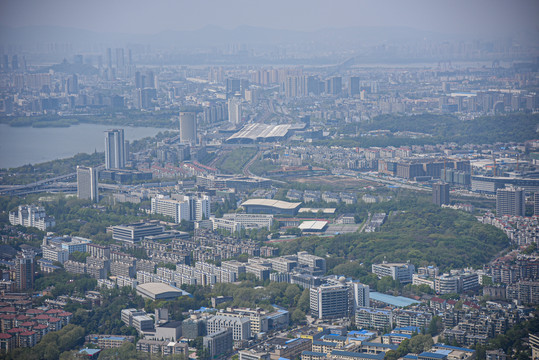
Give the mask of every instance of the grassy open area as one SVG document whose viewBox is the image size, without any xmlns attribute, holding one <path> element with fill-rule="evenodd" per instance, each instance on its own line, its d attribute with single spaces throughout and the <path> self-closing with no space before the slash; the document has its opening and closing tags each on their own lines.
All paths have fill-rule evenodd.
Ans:
<svg viewBox="0 0 539 360">
<path fill-rule="evenodd" d="M 257 153 L 257 148 L 247 147 L 245 148 L 241 148 L 235 149 L 231 151 L 226 154 L 216 162 L 215 167 L 225 173 L 231 174 L 235 174 L 240 173 L 242 169 L 253 156 Z"/>
</svg>

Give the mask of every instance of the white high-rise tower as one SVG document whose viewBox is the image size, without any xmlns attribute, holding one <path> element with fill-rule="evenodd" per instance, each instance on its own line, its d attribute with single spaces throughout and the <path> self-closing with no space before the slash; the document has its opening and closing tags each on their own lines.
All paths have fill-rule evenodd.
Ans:
<svg viewBox="0 0 539 360">
<path fill-rule="evenodd" d="M 125 167 L 126 156 L 124 136 L 124 129 L 113 129 L 105 131 L 105 169 L 121 169 Z"/>
</svg>

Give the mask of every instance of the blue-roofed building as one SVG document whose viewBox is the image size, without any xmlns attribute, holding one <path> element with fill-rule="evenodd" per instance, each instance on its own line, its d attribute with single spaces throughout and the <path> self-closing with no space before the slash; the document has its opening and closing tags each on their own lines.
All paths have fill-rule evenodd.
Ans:
<svg viewBox="0 0 539 360">
<path fill-rule="evenodd" d="M 414 333 L 420 334 L 421 330 L 419 327 L 415 326 L 405 326 L 403 327 L 397 327 L 391 331 L 393 332 L 391 333 L 406 334 L 411 335 Z"/>
<path fill-rule="evenodd" d="M 89 359 L 97 359 L 101 350 L 102 349 L 92 349 L 86 348 L 79 351 L 79 355 L 84 356 L 84 358 Z"/>
<path fill-rule="evenodd" d="M 418 355 L 418 360 L 438 360 L 451 359 L 470 360 L 475 358 L 475 351 L 471 349 L 460 347 L 446 345 L 437 343 L 430 350 L 422 353 Z"/>
<path fill-rule="evenodd" d="M 311 351 L 303 351 L 301 354 L 301 360 L 324 360 L 327 358 L 327 354 L 326 353 Z"/>
<path fill-rule="evenodd" d="M 326 334 L 328 335 L 323 335 L 321 338 L 323 341 L 332 342 L 339 344 L 342 346 L 347 342 L 347 338 L 348 337 L 339 335 L 331 334 Z"/>
<path fill-rule="evenodd" d="M 380 353 L 384 354 L 388 351 L 392 350 L 396 350 L 398 347 L 397 345 L 368 342 L 363 342 L 360 347 L 361 352 L 365 353 L 374 354 L 380 354 Z"/>
<path fill-rule="evenodd" d="M 126 342 L 129 342 L 134 343 L 134 336 L 100 336 L 96 341 L 97 345 L 101 348 L 104 349 L 113 348 L 117 348 L 119 347 Z"/>
<path fill-rule="evenodd" d="M 394 296 L 377 292 L 370 292 L 370 299 L 377 301 L 396 307 L 404 307 L 420 303 L 419 301 L 409 298 L 401 296 Z"/>
<path fill-rule="evenodd" d="M 395 333 L 391 333 L 387 334 L 382 335 L 382 342 L 385 344 L 393 344 L 398 345 L 403 341 L 406 339 L 411 339 L 412 335 Z"/>
<path fill-rule="evenodd" d="M 339 350 L 335 350 L 331 352 L 331 355 L 332 359 L 343 360 L 383 360 L 385 356 L 385 353 L 375 354 L 362 353 L 352 352 Z"/>
<path fill-rule="evenodd" d="M 340 345 L 334 342 L 331 342 L 319 340 L 313 340 L 312 345 L 312 350 L 315 352 L 324 353 L 328 354 L 332 351 L 336 349 L 340 348 Z"/>
<path fill-rule="evenodd" d="M 418 360 L 442 360 L 446 359 L 448 355 L 444 353 L 432 352 L 423 352 L 418 355 Z"/>
<path fill-rule="evenodd" d="M 377 334 L 373 332 L 371 332 L 367 330 L 360 330 L 358 331 L 352 331 L 348 332 L 347 336 L 350 342 L 351 341 L 359 341 L 363 342 L 364 341 L 368 341 L 374 338 Z"/>
<path fill-rule="evenodd" d="M 469 352 L 474 352 L 476 351 L 468 348 L 466 348 L 453 346 L 447 345 L 440 343 L 438 343 L 434 345 L 433 346 L 434 349 L 445 350 L 453 350 Z"/>
<path fill-rule="evenodd" d="M 404 359 L 413 360 L 417 360 L 418 358 L 418 356 L 416 355 L 408 354 L 403 357 Z"/>
</svg>

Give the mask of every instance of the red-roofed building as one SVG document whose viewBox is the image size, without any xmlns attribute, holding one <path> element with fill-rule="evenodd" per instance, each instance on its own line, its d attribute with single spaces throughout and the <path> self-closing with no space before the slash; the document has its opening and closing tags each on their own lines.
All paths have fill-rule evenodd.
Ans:
<svg viewBox="0 0 539 360">
<path fill-rule="evenodd" d="M 6 353 L 10 351 L 15 348 L 15 341 L 14 343 L 15 338 L 11 335 L 6 333 L 0 333 L 0 354 L 2 353 Z"/>
<path fill-rule="evenodd" d="M 66 326 L 71 321 L 72 317 L 73 314 L 69 312 L 63 312 L 58 314 L 57 313 L 58 318 L 62 319 L 63 325 L 64 326 Z"/>
<path fill-rule="evenodd" d="M 464 303 L 463 301 L 463 308 L 471 308 L 479 310 L 480 308 L 481 307 L 477 304 L 469 301 L 465 301 Z"/>
<path fill-rule="evenodd" d="M 65 311 L 61 309 L 60 309 L 50 309 L 45 312 L 45 314 L 47 314 L 51 316 L 57 316 L 55 315 L 63 312 Z"/>
<path fill-rule="evenodd" d="M 0 315 L 0 324 L 1 330 L 4 334 L 8 330 L 14 327 L 15 327 L 16 315 L 14 314 L 4 314 Z"/>
<path fill-rule="evenodd" d="M 19 310 L 23 310 L 30 309 L 32 306 L 32 301 L 30 300 L 19 300 L 13 303 L 14 307 Z"/>
<path fill-rule="evenodd" d="M 36 332 L 34 331 L 26 331 L 19 334 L 19 347 L 31 347 L 35 346 L 37 342 L 36 339 Z"/>
<path fill-rule="evenodd" d="M 457 301 L 452 299 L 448 299 L 446 303 L 446 307 L 449 309 L 453 309 L 457 303 Z"/>
<path fill-rule="evenodd" d="M 45 336 L 48 332 L 48 326 L 44 324 L 37 324 L 39 325 L 35 325 L 32 330 L 36 332 L 36 341 L 39 342 L 43 336 Z"/>
<path fill-rule="evenodd" d="M 34 317 L 36 316 L 44 313 L 44 310 L 38 309 L 28 309 L 25 313 L 26 315 L 30 317 Z"/>
<path fill-rule="evenodd" d="M 22 315 L 17 315 L 16 318 L 15 325 L 18 327 L 20 323 L 23 323 L 29 321 L 31 318 L 28 316 L 24 315 L 20 314 Z"/>
<path fill-rule="evenodd" d="M 19 337 L 20 333 L 26 332 L 26 329 L 18 328 L 12 328 L 7 331 L 7 333 L 13 336 L 15 340 L 14 341 L 16 347 L 20 346 L 19 345 Z"/>
<path fill-rule="evenodd" d="M 446 305 L 446 300 L 436 297 L 432 297 L 430 300 L 430 306 L 433 308 L 441 310 L 445 309 Z"/>
<path fill-rule="evenodd" d="M 48 323 L 49 331 L 59 331 L 63 326 L 62 321 L 60 318 L 50 317 Z"/>
<path fill-rule="evenodd" d="M 16 314 L 17 312 L 16 308 L 12 306 L 7 306 L 9 307 L 4 307 L 0 309 L 0 314 Z"/>
<path fill-rule="evenodd" d="M 32 328 L 38 323 L 31 321 L 27 321 L 19 324 L 16 326 L 27 330 L 32 330 Z"/>
<path fill-rule="evenodd" d="M 48 325 L 48 322 L 50 318 L 48 315 L 42 314 L 41 315 L 37 315 L 35 318 L 39 324 L 43 324 Z"/>
</svg>

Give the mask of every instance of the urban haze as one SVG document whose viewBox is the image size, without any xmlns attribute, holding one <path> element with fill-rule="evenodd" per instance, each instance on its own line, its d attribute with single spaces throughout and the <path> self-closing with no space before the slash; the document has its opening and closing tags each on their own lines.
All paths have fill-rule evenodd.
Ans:
<svg viewBox="0 0 539 360">
<path fill-rule="evenodd" d="M 71 359 L 398 360 L 478 360 L 539 359 L 539 2 L 532 0 L 407 0 L 141 1 L 5 0 L 0 3 L 0 359 Z"/>
</svg>

